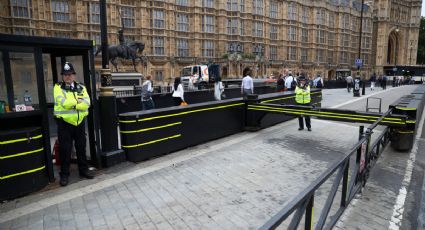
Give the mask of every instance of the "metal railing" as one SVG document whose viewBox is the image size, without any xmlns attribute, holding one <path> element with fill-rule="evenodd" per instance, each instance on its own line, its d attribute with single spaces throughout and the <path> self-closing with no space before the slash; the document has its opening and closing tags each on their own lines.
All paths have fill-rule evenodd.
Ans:
<svg viewBox="0 0 425 230">
<path fill-rule="evenodd" d="M 113 92 L 114 94 L 117 98 L 135 96 L 141 96 L 141 91 L 142 93 L 141 86 L 134 86 L 133 89 L 119 90 L 114 90 Z M 153 86 L 154 90 L 153 94 L 162 94 L 171 93 L 172 91 L 172 86 Z M 101 91 L 97 91 L 97 94 L 101 93 L 99 92 Z"/>
<path fill-rule="evenodd" d="M 390 128 L 386 127 L 373 143 L 370 144 L 373 130 L 383 119 L 391 113 L 389 109 L 381 118 L 367 128 L 366 132 L 364 132 L 364 127 L 360 125 L 359 136 L 359 140 L 345 157 L 332 165 L 327 171 L 320 175 L 318 179 L 304 190 L 294 199 L 260 228 L 261 230 L 270 229 L 274 229 L 281 225 L 287 218 L 293 215 L 290 223 L 287 229 L 297 229 L 303 217 L 305 221 L 305 229 L 313 229 L 313 212 L 315 193 L 323 184 L 329 180 L 333 174 L 337 171 L 330 191 L 325 204 L 320 213 L 320 217 L 316 225 L 315 229 L 330 229 L 335 225 L 345 209 L 357 193 L 359 193 L 369 177 L 369 172 L 384 149 L 389 142 L 390 138 Z M 335 198 L 342 181 L 341 198 L 340 205 L 333 216 L 329 218 L 329 213 L 334 203 Z M 350 158 L 357 153 L 355 167 L 350 167 Z"/>
</svg>

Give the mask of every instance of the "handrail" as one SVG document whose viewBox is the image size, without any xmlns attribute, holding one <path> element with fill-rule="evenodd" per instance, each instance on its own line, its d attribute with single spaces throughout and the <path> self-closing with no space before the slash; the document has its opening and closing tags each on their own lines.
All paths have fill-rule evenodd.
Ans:
<svg viewBox="0 0 425 230">
<path fill-rule="evenodd" d="M 343 158 L 334 163 L 311 184 L 298 195 L 261 227 L 262 230 L 269 229 L 275 229 L 284 221 L 297 210 L 291 222 L 290 227 L 295 229 L 298 225 L 303 212 L 306 211 L 306 224 L 305 229 L 312 229 L 312 212 L 307 210 L 306 206 L 308 202 L 314 200 L 315 191 L 323 184 L 339 169 L 339 171 L 335 177 L 334 183 L 324 207 L 324 211 L 320 217 L 316 229 L 320 229 L 324 228 L 333 201 L 342 177 L 343 179 L 343 188 L 347 188 L 348 191 L 342 190 L 342 200 L 341 205 L 329 224 L 331 229 L 335 225 L 339 218 L 354 196 L 364 185 L 368 175 L 371 164 L 376 160 L 383 148 L 389 141 L 388 136 L 390 129 L 387 127 L 372 144 L 368 143 L 373 132 L 371 131 L 387 116 L 393 111 L 389 110 L 375 122 L 368 127 L 366 132 L 361 131 L 359 140 Z M 352 172 L 351 182 L 348 187 L 348 177 L 350 160 L 354 153 L 357 153 L 356 166 Z M 365 163 L 363 171 L 360 170 L 361 158 L 361 150 L 362 146 L 365 142 L 369 144 L 365 154 Z"/>
</svg>

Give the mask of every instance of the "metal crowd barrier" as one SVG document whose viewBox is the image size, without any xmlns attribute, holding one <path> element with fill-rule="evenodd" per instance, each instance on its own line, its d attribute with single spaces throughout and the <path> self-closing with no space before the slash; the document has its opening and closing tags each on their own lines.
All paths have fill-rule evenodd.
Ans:
<svg viewBox="0 0 425 230">
<path fill-rule="evenodd" d="M 388 127 L 383 131 L 373 143 L 369 145 L 374 128 L 386 117 L 390 114 L 391 109 L 378 120 L 367 128 L 367 132 L 363 132 L 364 127 L 360 125 L 359 140 L 344 158 L 335 163 L 312 184 L 303 191 L 284 208 L 280 211 L 259 229 L 265 230 L 268 229 L 275 229 L 290 216 L 294 214 L 290 223 L 287 229 L 297 229 L 304 215 L 305 219 L 305 229 L 313 229 L 313 212 L 315 193 L 326 181 L 330 180 L 331 176 L 337 171 L 333 183 L 331 191 L 330 191 L 325 204 L 320 213 L 320 216 L 315 229 L 332 229 L 350 202 L 365 184 L 368 178 L 370 170 L 375 163 L 389 141 L 390 135 L 390 128 Z M 341 184 L 342 179 L 341 199 L 339 208 L 333 216 L 329 219 L 329 213 L 334 202 L 338 189 Z M 356 157 L 355 167 L 350 167 L 350 160 L 355 153 Z M 350 175 L 350 168 L 352 169 Z"/>
</svg>

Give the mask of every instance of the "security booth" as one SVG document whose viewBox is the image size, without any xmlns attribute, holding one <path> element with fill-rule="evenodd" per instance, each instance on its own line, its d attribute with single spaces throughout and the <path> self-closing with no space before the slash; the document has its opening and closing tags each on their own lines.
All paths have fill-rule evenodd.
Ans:
<svg viewBox="0 0 425 230">
<path fill-rule="evenodd" d="M 0 201 L 17 197 L 41 189 L 54 180 L 54 169 L 52 161 L 52 147 L 57 136 L 56 124 L 53 115 L 54 100 L 53 95 L 53 88 L 55 83 L 62 81 L 60 73 L 62 63 L 66 61 L 72 62 L 76 69 L 76 80 L 86 86 L 92 102 L 86 124 L 86 132 L 88 136 L 87 150 L 88 158 L 94 166 L 100 167 L 99 126 L 94 117 L 97 110 L 97 106 L 95 94 L 96 90 L 96 81 L 94 75 L 93 43 L 89 40 L 79 40 L 56 38 L 10 35 L 0 34 Z"/>
</svg>

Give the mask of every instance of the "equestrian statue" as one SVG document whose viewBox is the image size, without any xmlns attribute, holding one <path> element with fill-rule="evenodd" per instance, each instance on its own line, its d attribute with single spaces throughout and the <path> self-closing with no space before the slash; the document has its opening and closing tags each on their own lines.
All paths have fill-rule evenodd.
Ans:
<svg viewBox="0 0 425 230">
<path fill-rule="evenodd" d="M 117 58 L 119 57 L 125 59 L 131 59 L 132 61 L 133 67 L 135 72 L 137 72 L 136 67 L 136 58 L 143 62 L 143 58 L 144 57 L 137 55 L 142 53 L 145 47 L 145 43 L 138 41 L 132 41 L 127 44 L 126 43 L 124 39 L 123 27 L 121 28 L 120 28 L 118 32 L 119 38 L 119 45 L 108 45 L 108 58 L 109 60 L 115 68 L 116 72 L 118 72 L 118 62 Z M 101 47 L 98 47 L 98 48 L 95 55 L 96 57 L 101 51 Z"/>
</svg>

